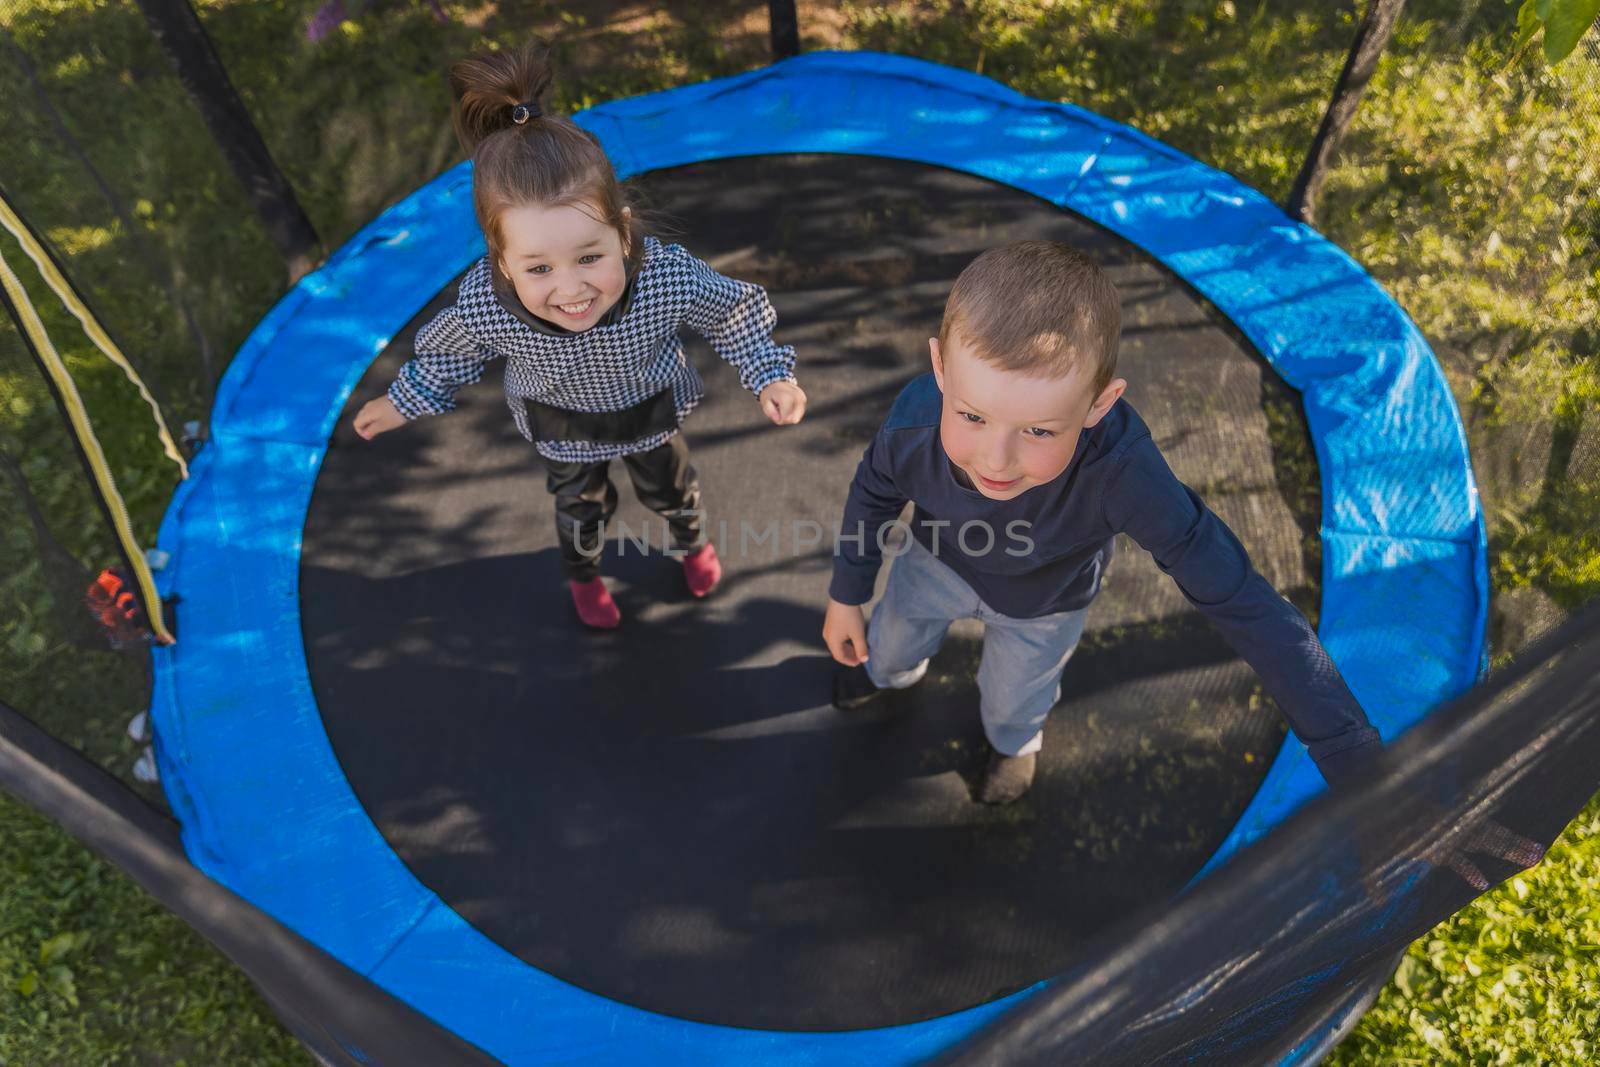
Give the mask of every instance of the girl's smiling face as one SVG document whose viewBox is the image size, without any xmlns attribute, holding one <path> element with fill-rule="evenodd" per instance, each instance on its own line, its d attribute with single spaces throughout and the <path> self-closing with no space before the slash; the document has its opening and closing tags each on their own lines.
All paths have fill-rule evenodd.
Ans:
<svg viewBox="0 0 1600 1067">
<path fill-rule="evenodd" d="M 592 327 L 620 298 L 626 285 L 626 265 L 622 234 L 602 221 L 599 208 L 586 202 L 553 205 L 525 204 L 503 210 L 499 218 L 501 243 L 500 270 L 510 280 L 521 303 L 532 314 L 563 329 L 579 331 Z"/>
</svg>

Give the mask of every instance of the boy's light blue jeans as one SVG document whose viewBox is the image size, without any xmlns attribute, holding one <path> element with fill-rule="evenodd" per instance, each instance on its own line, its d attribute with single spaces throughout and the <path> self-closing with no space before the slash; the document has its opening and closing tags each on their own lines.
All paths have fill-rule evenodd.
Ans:
<svg viewBox="0 0 1600 1067">
<path fill-rule="evenodd" d="M 1016 756 L 1038 751 L 1042 746 L 1042 730 L 1049 711 L 1059 699 L 1061 673 L 1082 635 L 1088 608 L 1027 619 L 1010 618 L 993 610 L 951 569 L 910 536 L 900 554 L 893 557 L 885 593 L 869 618 L 867 674 L 879 688 L 906 688 L 922 678 L 954 619 L 972 617 L 984 622 L 985 632 L 978 680 L 982 725 L 990 744 L 1001 753 Z"/>
</svg>

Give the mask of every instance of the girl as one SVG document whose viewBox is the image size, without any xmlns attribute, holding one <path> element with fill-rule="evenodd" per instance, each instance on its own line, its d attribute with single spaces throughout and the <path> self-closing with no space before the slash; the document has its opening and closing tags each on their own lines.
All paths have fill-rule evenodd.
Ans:
<svg viewBox="0 0 1600 1067">
<path fill-rule="evenodd" d="M 489 359 L 505 358 L 505 393 L 517 427 L 535 446 L 546 466 L 563 563 L 578 616 L 588 627 L 617 627 L 621 614 L 598 572 L 605 524 L 614 512 L 618 495 L 608 476 L 611 459 L 623 459 L 640 502 L 666 518 L 692 596 L 705 597 L 721 578 L 721 564 L 702 530 L 698 481 L 679 427 L 704 394 L 701 379 L 685 358 L 677 330 L 686 324 L 705 336 L 777 425 L 799 423 L 807 400 L 793 377 L 794 351 L 771 340 L 776 315 L 762 287 L 726 278 L 683 249 L 645 235 L 597 140 L 573 123 L 545 112 L 542 101 L 552 77 L 546 47 L 532 45 L 520 50 L 475 56 L 452 67 L 453 121 L 458 138 L 473 160 L 475 210 L 489 253 L 462 277 L 457 300 L 416 333 L 414 352 L 384 396 L 366 403 L 355 417 L 355 431 L 366 440 L 417 417 L 452 410 L 457 389 L 480 378 Z"/>
</svg>

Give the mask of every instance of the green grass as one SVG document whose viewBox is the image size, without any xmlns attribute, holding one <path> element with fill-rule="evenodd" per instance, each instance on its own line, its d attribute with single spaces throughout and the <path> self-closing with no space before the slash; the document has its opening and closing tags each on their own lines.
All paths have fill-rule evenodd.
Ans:
<svg viewBox="0 0 1600 1067">
<path fill-rule="evenodd" d="M 111 867 L 8 795 L 0 793 L 0 869 L 7 879 L 0 900 L 0 1064 L 11 1067 L 216 1067 L 223 1064 L 268 1067 L 300 1067 L 312 1061 L 275 1022 L 244 977 L 188 928 Z"/>
<path fill-rule="evenodd" d="M 1363 1067 L 1370 1064 L 1590 1064 L 1600 1057 L 1600 993 L 1597 988 L 1600 958 L 1600 803 L 1597 799 L 1572 824 L 1541 864 L 1473 903 L 1412 946 L 1389 987 L 1356 1030 L 1327 1062 L 1333 1067 Z"/>
<path fill-rule="evenodd" d="M 1531 57 L 1509 62 L 1515 4 L 1412 0 L 1374 81 L 1320 204 L 1319 228 L 1373 272 L 1412 315 L 1437 351 L 1463 413 L 1490 526 L 1493 648 L 1501 659 L 1600 591 L 1600 165 L 1600 65 L 1582 51 L 1553 72 Z M 98 0 L 0 0 L 0 29 L 23 45 L 65 121 L 128 208 L 133 230 L 117 219 L 42 117 L 28 83 L 0 48 L 0 99 L 14 100 L 0 180 L 65 253 L 112 329 L 159 383 L 178 422 L 205 411 L 194 339 L 166 291 L 169 277 L 219 354 L 232 352 L 284 288 L 284 269 L 133 6 Z M 201 0 L 202 15 L 242 95 L 330 250 L 385 206 L 454 161 L 443 72 L 451 59 L 484 41 L 512 42 L 532 30 L 554 35 L 562 72 L 556 103 L 567 108 L 747 69 L 766 61 L 764 4 L 448 2 L 444 24 L 422 3 L 381 2 L 315 46 L 301 33 L 316 1 Z M 900 51 L 980 71 L 1034 96 L 1073 101 L 1145 130 L 1281 200 L 1288 190 L 1354 32 L 1353 5 L 1297 0 L 1021 0 L 872 4 L 802 4 L 808 44 Z M 0 803 L 0 1064 L 304 1063 L 238 974 L 125 880 L 7 798 Z M 1592 804 L 1540 867 L 1479 900 L 1414 946 L 1399 976 L 1332 1063 L 1592 1063 L 1599 989 L 1600 811 Z M 0 328 L 0 449 L 17 458 L 63 552 L 46 568 L 15 494 L 0 492 L 0 694 L 123 775 L 136 752 L 120 731 L 146 689 L 132 659 L 83 649 L 58 573 L 108 562 L 111 549 L 52 409 L 9 332 Z M 129 386 L 89 349 L 40 288 L 31 285 L 96 416 L 138 530 L 148 543 L 174 482 Z"/>
</svg>

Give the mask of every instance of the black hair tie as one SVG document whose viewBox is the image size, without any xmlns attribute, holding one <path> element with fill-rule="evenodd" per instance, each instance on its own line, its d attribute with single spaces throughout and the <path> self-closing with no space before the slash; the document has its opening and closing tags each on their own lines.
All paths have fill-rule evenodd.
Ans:
<svg viewBox="0 0 1600 1067">
<path fill-rule="evenodd" d="M 517 125 L 523 125 L 532 118 L 539 117 L 542 113 L 536 101 L 516 104 L 512 109 L 512 122 Z"/>
</svg>

